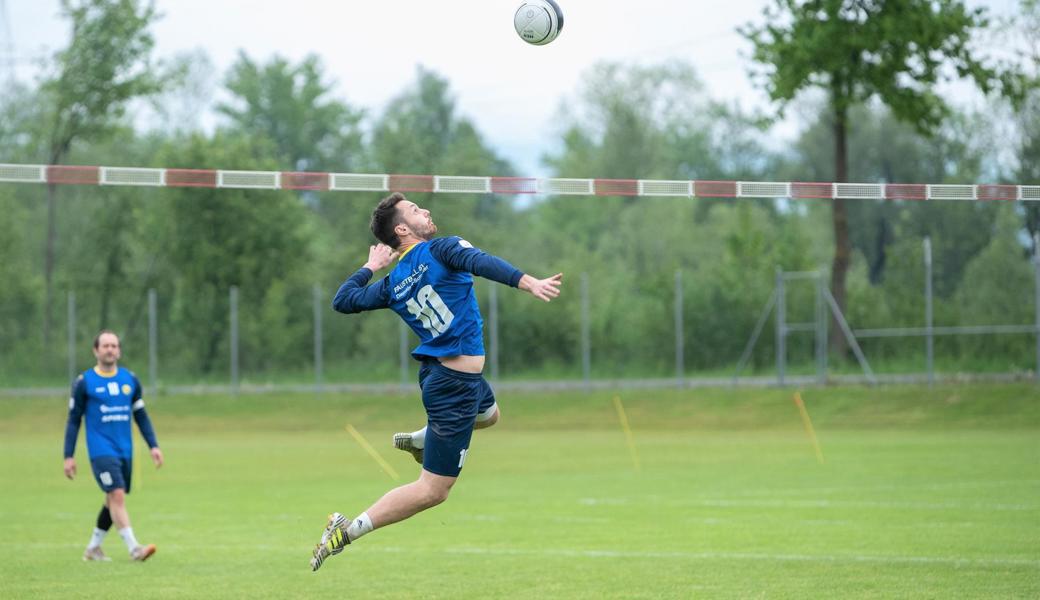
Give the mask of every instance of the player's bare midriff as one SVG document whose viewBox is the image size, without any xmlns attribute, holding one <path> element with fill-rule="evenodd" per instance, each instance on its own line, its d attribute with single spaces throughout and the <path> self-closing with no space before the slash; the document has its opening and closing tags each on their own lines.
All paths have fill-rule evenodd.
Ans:
<svg viewBox="0 0 1040 600">
<path fill-rule="evenodd" d="M 483 369 L 485 361 L 485 357 L 481 355 L 457 355 L 453 356 L 439 357 L 438 359 L 442 365 L 454 370 L 467 373 L 481 373 Z"/>
</svg>

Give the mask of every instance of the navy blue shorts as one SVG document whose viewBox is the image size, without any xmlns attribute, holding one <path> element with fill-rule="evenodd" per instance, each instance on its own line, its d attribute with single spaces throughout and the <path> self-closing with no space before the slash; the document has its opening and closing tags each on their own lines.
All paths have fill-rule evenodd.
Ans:
<svg viewBox="0 0 1040 600">
<path fill-rule="evenodd" d="M 423 468 L 434 474 L 454 477 L 458 476 L 464 463 L 477 414 L 487 410 L 496 402 L 491 387 L 481 374 L 460 372 L 444 366 L 434 359 L 423 361 L 419 371 L 419 384 L 422 390 L 422 400 L 428 416 L 427 431 L 425 438 Z"/>
<path fill-rule="evenodd" d="M 126 494 L 130 492 L 132 465 L 132 459 L 125 458 L 106 456 L 91 459 L 91 464 L 96 481 L 103 491 L 107 493 L 117 489 L 123 489 Z"/>
</svg>

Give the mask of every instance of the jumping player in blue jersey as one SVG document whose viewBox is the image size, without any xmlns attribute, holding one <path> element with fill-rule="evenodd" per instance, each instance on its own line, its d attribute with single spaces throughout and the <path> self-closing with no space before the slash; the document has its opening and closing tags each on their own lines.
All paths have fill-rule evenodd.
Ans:
<svg viewBox="0 0 1040 600">
<path fill-rule="evenodd" d="M 395 434 L 394 447 L 410 452 L 423 465 L 418 480 L 392 490 L 350 522 L 341 513 L 332 513 L 311 558 L 311 569 L 316 571 L 330 555 L 337 554 L 353 541 L 372 530 L 398 522 L 445 501 L 463 466 L 473 431 L 494 425 L 499 419 L 499 410 L 492 390 L 481 374 L 484 366 L 483 324 L 473 287 L 473 274 L 523 290 L 546 303 L 559 295 L 562 273 L 542 280 L 529 276 L 500 258 L 482 252 L 460 237 L 433 238 L 437 230 L 428 210 L 424 210 L 397 192 L 382 200 L 373 212 L 370 229 L 381 243 L 370 247 L 368 261 L 342 284 L 333 301 L 334 310 L 347 314 L 386 308 L 396 311 L 421 339 L 411 355 L 420 362 L 419 381 L 428 425 L 413 433 Z M 389 265 L 396 257 L 400 261 L 388 275 L 368 286 L 375 272 Z"/>
<path fill-rule="evenodd" d="M 84 561 L 110 561 L 101 549 L 101 542 L 114 522 L 134 561 L 145 561 L 156 552 L 155 544 L 141 545 L 135 538 L 125 503 L 125 495 L 130 493 L 133 450 L 130 420 L 132 415 L 150 448 L 150 453 L 156 468 L 161 467 L 164 459 L 143 402 L 141 384 L 133 373 L 117 365 L 121 357 L 119 337 L 106 329 L 97 335 L 93 344 L 93 351 L 97 360 L 96 366 L 80 375 L 73 384 L 64 444 L 64 473 L 70 480 L 75 477 L 77 468 L 74 456 L 81 421 L 85 418 L 88 453 L 95 478 L 105 495 L 105 501 L 97 518 L 96 527 L 83 556 Z"/>
</svg>

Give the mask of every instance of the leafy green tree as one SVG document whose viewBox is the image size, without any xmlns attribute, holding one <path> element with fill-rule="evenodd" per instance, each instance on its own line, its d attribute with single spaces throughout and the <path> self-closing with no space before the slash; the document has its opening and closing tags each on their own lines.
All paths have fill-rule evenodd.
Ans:
<svg viewBox="0 0 1040 600">
<path fill-rule="evenodd" d="M 0 281 L 4 281 L 4 285 L 0 286 L 0 345 L 6 350 L 4 355 L 7 360 L 0 364 L 0 373 L 6 373 L 5 381 L 11 381 L 16 372 L 35 367 L 39 360 L 38 338 L 33 334 L 38 326 L 40 277 L 26 257 L 30 256 L 24 224 L 29 218 L 26 204 L 14 197 L 12 187 L 0 188 L 0 213 L 5 215 L 0 221 Z"/>
<path fill-rule="evenodd" d="M 493 151 L 470 121 L 459 114 L 448 80 L 420 66 L 413 84 L 391 100 L 384 112 L 375 123 L 371 148 L 376 168 L 385 173 L 410 173 L 454 175 L 464 176 L 491 173 L 510 175 L 513 169 Z M 482 234 L 467 226 L 478 218 L 503 227 L 511 211 L 504 198 L 490 194 L 477 196 L 469 194 L 431 194 L 409 193 L 409 197 L 418 203 L 435 209 L 440 229 L 444 232 L 464 233 L 471 242 L 479 245 L 496 237 L 494 226 Z"/>
<path fill-rule="evenodd" d="M 872 103 L 850 108 L 850 119 L 858 125 L 848 134 L 849 175 L 853 181 L 972 183 L 982 178 L 984 159 L 995 150 L 980 144 L 984 131 L 993 127 L 991 120 L 983 115 L 954 112 L 931 137 L 920 134 L 909 124 L 899 120 L 886 107 Z M 850 242 L 867 262 L 866 270 L 871 285 L 883 284 L 891 258 L 890 247 L 910 235 L 912 245 L 920 246 L 923 236 L 932 236 L 936 262 L 936 294 L 948 297 L 956 288 L 968 260 L 988 244 L 995 212 L 994 205 L 980 203 L 931 203 L 914 201 L 856 200 L 847 203 Z M 779 172 L 781 181 L 804 179 L 830 181 L 834 179 L 830 118 L 825 115 L 804 130 L 794 144 L 791 162 Z M 815 203 L 810 210 L 830 210 Z"/>
<path fill-rule="evenodd" d="M 1016 174 L 1016 181 L 1021 184 L 1040 185 L 1040 91 L 1032 91 L 1024 107 L 1017 111 L 1013 118 L 1021 137 L 1017 153 L 1018 167 Z M 1031 69 L 1034 76 L 1040 77 L 1040 0 L 1021 0 L 1022 12 L 1013 24 L 1021 34 L 1023 49 L 1022 61 Z M 1040 207 L 1034 202 L 1025 204 L 1026 226 L 1032 237 L 1040 232 Z"/>
<path fill-rule="evenodd" d="M 232 95 L 232 101 L 218 104 L 217 110 L 230 121 L 232 129 L 254 135 L 262 134 L 274 143 L 278 156 L 284 163 L 283 170 L 319 170 L 349 171 L 363 164 L 361 131 L 359 125 L 364 113 L 331 96 L 333 84 L 323 79 L 323 66 L 318 56 L 310 55 L 295 65 L 277 55 L 264 65 L 255 63 L 242 51 L 238 58 L 226 77 L 226 87 Z"/>
<path fill-rule="evenodd" d="M 72 23 L 70 44 L 55 56 L 56 73 L 46 79 L 41 87 L 42 101 L 48 113 L 45 118 L 48 162 L 54 165 L 61 164 L 76 141 L 100 139 L 111 133 L 124 117 L 128 103 L 132 100 L 159 91 L 161 85 L 150 59 L 154 41 L 149 29 L 157 16 L 153 5 L 131 0 L 62 0 L 62 13 Z M 47 230 L 44 261 L 44 279 L 45 293 L 43 331 L 44 340 L 49 342 L 51 329 L 52 281 L 57 233 L 57 187 L 49 184 L 47 200 Z"/>
<path fill-rule="evenodd" d="M 754 120 L 711 99 L 691 66 L 679 61 L 659 65 L 635 66 L 599 62 L 586 73 L 574 100 L 563 106 L 559 120 L 563 125 L 562 150 L 545 158 L 546 164 L 560 177 L 594 177 L 618 179 L 696 179 L 755 178 L 770 161 L 769 153 L 756 143 L 757 124 Z M 556 199 L 539 208 L 547 222 L 557 223 L 566 236 L 589 248 L 595 248 L 602 238 L 601 231 L 614 229 L 627 206 L 645 202 L 634 198 L 605 197 L 593 204 Z"/>
<path fill-rule="evenodd" d="M 985 9 L 968 9 L 961 0 L 778 0 L 764 11 L 765 25 L 743 27 L 742 34 L 754 44 L 753 59 L 765 68 L 758 74 L 771 98 L 786 104 L 807 88 L 822 88 L 827 96 L 834 142 L 834 181 L 849 181 L 848 136 L 850 109 L 875 97 L 891 108 L 893 114 L 925 133 L 934 131 L 951 110 L 935 88 L 936 83 L 958 77 L 971 79 L 983 92 L 998 90 L 1018 102 L 1030 83 L 1022 73 L 1010 67 L 996 66 L 977 57 L 970 44 L 972 36 L 989 25 Z M 833 200 L 834 254 L 831 271 L 831 290 L 837 302 L 844 309 L 846 302 L 845 278 L 852 257 L 846 200 Z M 844 353 L 845 343 L 837 327 L 832 327 L 831 346 Z"/>
<path fill-rule="evenodd" d="M 160 296 L 174 300 L 167 310 L 170 314 L 172 346 L 180 349 L 179 360 L 188 363 L 196 372 L 209 373 L 225 363 L 228 333 L 228 296 L 231 285 L 240 287 L 240 321 L 243 325 L 243 366 L 268 364 L 272 360 L 292 360 L 294 356 L 308 356 L 306 336 L 286 336 L 278 346 L 260 346 L 271 338 L 247 337 L 262 314 L 273 318 L 262 325 L 283 332 L 297 331 L 296 323 L 311 320 L 310 265 L 307 232 L 309 213 L 296 195 L 282 191 L 255 191 L 201 188 L 174 188 L 161 190 L 160 217 L 156 219 L 155 243 L 163 248 L 163 277 L 160 283 Z M 274 152 L 262 142 L 238 135 L 219 133 L 211 138 L 195 135 L 167 149 L 161 159 L 166 165 L 226 165 L 231 170 L 275 170 Z"/>
<path fill-rule="evenodd" d="M 990 244 L 967 265 L 962 283 L 955 296 L 960 322 L 969 325 L 1017 325 L 1030 324 L 1034 321 L 1035 283 L 1034 269 L 1021 242 L 1022 219 L 1013 206 L 1005 205 L 1000 208 Z M 988 360 L 1009 361 L 1012 366 L 1028 368 L 1035 356 L 1035 338 L 1025 336 L 989 335 L 958 338 L 958 345 L 966 357 L 977 357 L 977 362 L 985 364 Z"/>
</svg>

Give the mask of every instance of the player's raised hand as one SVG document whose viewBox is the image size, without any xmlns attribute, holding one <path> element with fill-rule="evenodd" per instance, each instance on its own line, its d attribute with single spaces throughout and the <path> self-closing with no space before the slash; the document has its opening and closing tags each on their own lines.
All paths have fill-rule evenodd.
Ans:
<svg viewBox="0 0 1040 600">
<path fill-rule="evenodd" d="M 154 447 L 150 449 L 150 453 L 154 463 L 157 469 L 162 467 L 164 463 L 164 459 L 162 451 L 158 447 Z"/>
<path fill-rule="evenodd" d="M 71 480 L 75 477 L 77 469 L 76 464 L 74 458 L 70 457 L 64 460 L 64 473 L 67 478 Z"/>
<path fill-rule="evenodd" d="M 376 272 L 392 263 L 393 260 L 397 258 L 398 253 L 385 244 L 380 243 L 370 247 L 368 262 L 365 263 L 364 267 L 368 268 L 374 272 Z"/>
<path fill-rule="evenodd" d="M 547 302 L 559 296 L 562 283 L 563 274 L 559 273 L 545 279 L 537 279 L 525 274 L 521 279 L 518 285 L 519 289 L 529 293 L 535 297 Z"/>
</svg>

